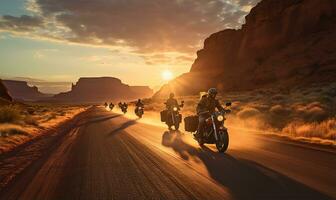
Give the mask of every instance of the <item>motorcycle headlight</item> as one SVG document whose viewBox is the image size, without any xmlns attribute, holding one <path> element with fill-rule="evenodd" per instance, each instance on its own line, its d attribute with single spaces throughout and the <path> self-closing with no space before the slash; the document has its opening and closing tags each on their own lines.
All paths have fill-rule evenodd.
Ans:
<svg viewBox="0 0 336 200">
<path fill-rule="evenodd" d="M 218 115 L 217 118 L 218 121 L 220 122 L 224 120 L 224 119 L 223 115 Z"/>
<path fill-rule="evenodd" d="M 178 110 L 177 107 L 174 107 L 173 110 L 176 111 Z"/>
</svg>

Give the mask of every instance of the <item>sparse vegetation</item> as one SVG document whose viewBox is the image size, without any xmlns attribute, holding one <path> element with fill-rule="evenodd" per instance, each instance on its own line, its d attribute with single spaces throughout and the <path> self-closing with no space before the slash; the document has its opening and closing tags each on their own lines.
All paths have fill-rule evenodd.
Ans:
<svg viewBox="0 0 336 200">
<path fill-rule="evenodd" d="M 41 134 L 50 129 L 56 127 L 60 123 L 70 118 L 76 114 L 84 110 L 84 106 L 55 105 L 51 104 L 18 104 L 14 105 L 0 105 L 0 153 L 11 149 L 18 145 L 23 143 Z"/>
<path fill-rule="evenodd" d="M 19 107 L 10 105 L 0 106 L 0 123 L 11 123 L 18 122 L 21 118 Z"/>
</svg>

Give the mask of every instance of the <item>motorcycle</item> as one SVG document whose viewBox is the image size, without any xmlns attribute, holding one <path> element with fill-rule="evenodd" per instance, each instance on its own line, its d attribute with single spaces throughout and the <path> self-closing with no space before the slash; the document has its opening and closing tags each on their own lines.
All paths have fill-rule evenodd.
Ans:
<svg viewBox="0 0 336 200">
<path fill-rule="evenodd" d="M 144 108 L 140 106 L 138 106 L 137 108 L 136 106 L 135 113 L 139 118 L 142 118 L 142 116 L 144 113 Z"/>
<path fill-rule="evenodd" d="M 184 101 L 181 101 L 181 105 L 177 105 L 164 110 L 160 112 L 161 122 L 165 122 L 170 130 L 171 130 L 171 126 L 174 126 L 176 131 L 177 130 L 179 129 L 179 126 L 182 120 L 182 116 L 179 112 L 180 108 L 182 108 L 184 105 Z"/>
<path fill-rule="evenodd" d="M 113 110 L 114 106 L 113 104 L 110 104 L 109 107 L 111 111 Z"/>
<path fill-rule="evenodd" d="M 200 136 L 195 136 L 194 139 L 198 142 L 200 146 L 203 146 L 205 143 L 210 144 L 215 144 L 219 152 L 224 152 L 227 150 L 229 143 L 229 137 L 227 128 L 224 125 L 224 121 L 226 120 L 225 115 L 231 112 L 231 110 L 227 109 L 222 110 L 224 111 L 217 111 L 209 115 L 209 116 L 205 121 L 205 126 L 203 132 Z M 232 105 L 231 104 L 231 103 L 226 103 L 226 108 Z M 200 114 L 205 114 L 210 113 L 207 111 Z M 196 119 L 193 121 L 197 120 L 199 119 Z"/>
<path fill-rule="evenodd" d="M 122 106 L 121 109 L 124 114 L 127 112 L 127 106 Z"/>
</svg>

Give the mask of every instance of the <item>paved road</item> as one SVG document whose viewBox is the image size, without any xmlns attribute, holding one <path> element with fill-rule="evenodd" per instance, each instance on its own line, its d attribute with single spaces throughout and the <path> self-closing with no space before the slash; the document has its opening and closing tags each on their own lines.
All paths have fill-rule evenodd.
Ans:
<svg viewBox="0 0 336 200">
<path fill-rule="evenodd" d="M 276 140 L 249 134 L 243 134 L 238 130 L 232 130 L 230 137 L 230 146 L 227 154 L 219 154 L 211 144 L 201 149 L 188 133 L 178 132 L 168 132 L 163 126 L 158 126 L 143 119 L 139 120 L 125 117 L 119 114 L 114 114 L 101 108 L 93 108 L 79 120 L 52 150 L 22 172 L 0 192 L 0 199 L 128 199 L 306 199 L 336 199 L 336 154 L 285 143 Z"/>
</svg>

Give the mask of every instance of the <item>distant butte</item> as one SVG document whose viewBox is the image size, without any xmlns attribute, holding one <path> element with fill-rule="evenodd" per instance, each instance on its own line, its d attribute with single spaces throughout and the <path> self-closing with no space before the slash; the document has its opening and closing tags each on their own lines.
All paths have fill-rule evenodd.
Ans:
<svg viewBox="0 0 336 200">
<path fill-rule="evenodd" d="M 68 102 L 77 103 L 75 102 L 81 103 L 85 102 L 89 103 L 98 102 L 110 101 L 133 100 L 140 98 L 144 98 L 152 96 L 153 92 L 148 86 L 130 86 L 124 83 L 119 79 L 112 77 L 88 77 L 86 78 L 80 78 L 76 84 L 72 86 L 71 91 L 58 94 L 54 96 L 53 100 L 57 101 Z"/>
</svg>

